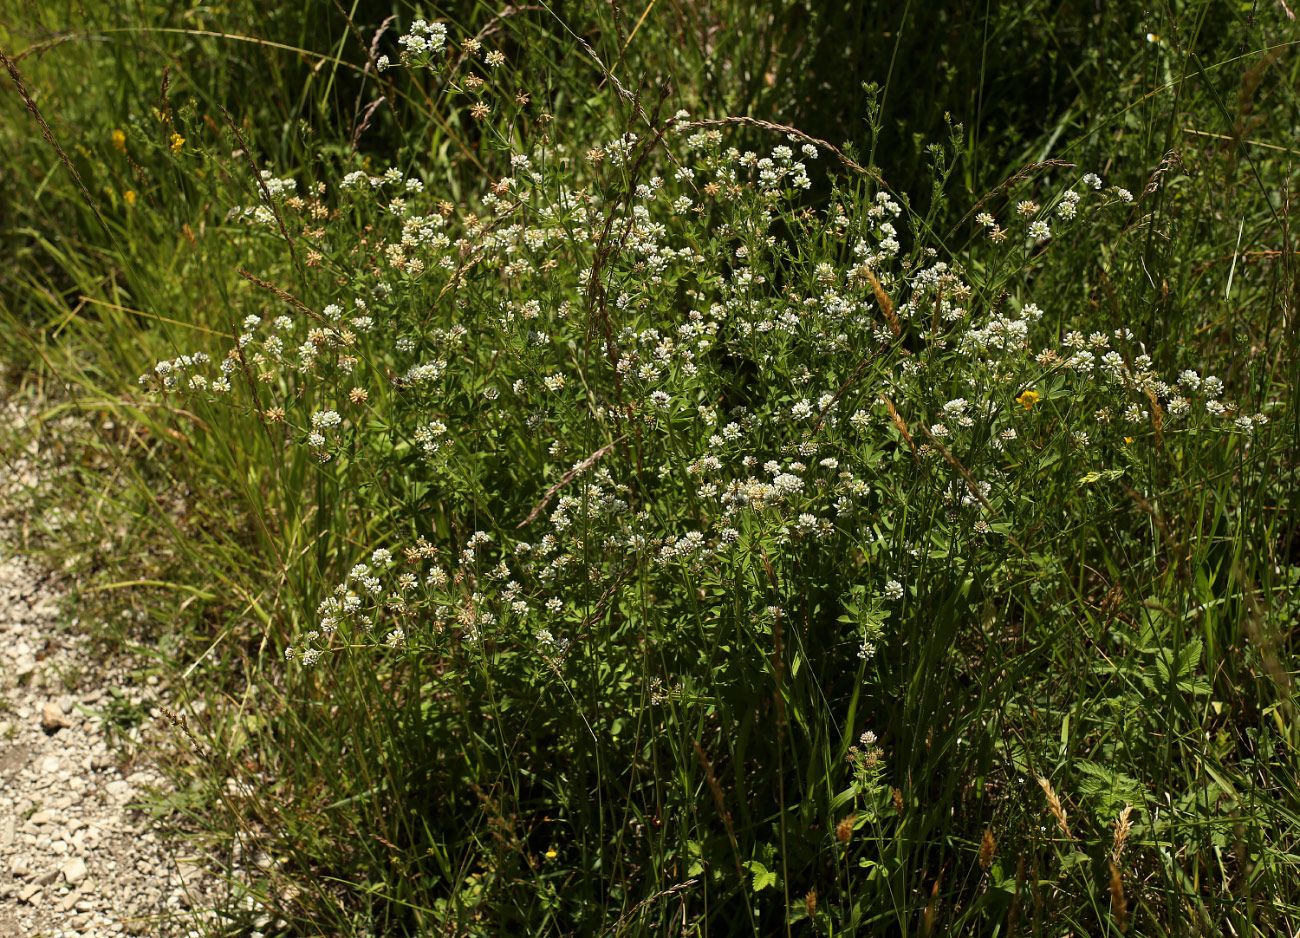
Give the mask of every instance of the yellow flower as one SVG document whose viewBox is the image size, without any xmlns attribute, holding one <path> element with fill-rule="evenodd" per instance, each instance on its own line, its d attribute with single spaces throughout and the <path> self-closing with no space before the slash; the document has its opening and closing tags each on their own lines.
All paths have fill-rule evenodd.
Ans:
<svg viewBox="0 0 1300 938">
<path fill-rule="evenodd" d="M 113 146 L 118 150 L 122 152 L 126 152 L 126 134 L 120 129 L 115 129 L 111 134 Z"/>
<path fill-rule="evenodd" d="M 1133 442 L 1133 437 L 1129 436 L 1125 436 L 1124 439 L 1125 444 L 1128 445 Z"/>
<path fill-rule="evenodd" d="M 133 204 L 136 199 L 136 194 L 134 190 L 126 190 L 123 195 L 124 201 L 129 205 Z"/>
<path fill-rule="evenodd" d="M 1032 390 L 1025 390 L 1015 401 L 1021 404 L 1027 412 L 1031 410 L 1034 405 L 1040 398 L 1039 392 Z"/>
<path fill-rule="evenodd" d="M 555 859 L 558 855 L 558 853 L 554 847 L 549 847 L 545 854 L 546 858 L 551 860 Z"/>
<path fill-rule="evenodd" d="M 170 140 L 170 145 L 173 153 L 179 153 L 186 141 L 184 137 L 178 133 L 172 133 Z"/>
</svg>

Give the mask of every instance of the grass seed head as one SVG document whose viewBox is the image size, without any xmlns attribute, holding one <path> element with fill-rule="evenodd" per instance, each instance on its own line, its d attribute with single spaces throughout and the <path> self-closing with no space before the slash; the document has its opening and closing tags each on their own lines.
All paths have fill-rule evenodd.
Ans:
<svg viewBox="0 0 1300 938">
<path fill-rule="evenodd" d="M 1074 840 L 1069 828 L 1065 809 L 1060 799 L 1054 790 L 1049 780 L 1042 776 L 1038 777 L 1038 783 L 1045 793 L 1050 811 L 1063 835 L 1069 840 Z"/>
</svg>

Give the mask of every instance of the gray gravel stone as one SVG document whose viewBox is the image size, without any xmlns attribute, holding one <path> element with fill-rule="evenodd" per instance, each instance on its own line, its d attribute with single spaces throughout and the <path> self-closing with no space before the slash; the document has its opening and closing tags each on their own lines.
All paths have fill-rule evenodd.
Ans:
<svg viewBox="0 0 1300 938">
<path fill-rule="evenodd" d="M 80 857 L 73 857 L 64 863 L 61 869 L 65 880 L 68 884 L 74 886 L 85 880 L 88 874 L 88 869 L 84 860 Z"/>
<path fill-rule="evenodd" d="M 36 904 L 33 900 L 42 893 L 43 887 L 36 884 L 30 884 L 21 890 L 18 897 L 20 902 L 24 902 L 32 904 Z"/>
<path fill-rule="evenodd" d="M 42 706 L 41 715 L 41 726 L 48 733 L 53 733 L 61 729 L 72 725 L 58 703 L 53 701 L 48 701 Z"/>
</svg>

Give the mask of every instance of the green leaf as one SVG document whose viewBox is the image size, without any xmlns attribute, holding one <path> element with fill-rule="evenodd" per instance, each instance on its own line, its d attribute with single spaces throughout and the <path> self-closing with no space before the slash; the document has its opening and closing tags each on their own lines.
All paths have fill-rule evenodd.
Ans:
<svg viewBox="0 0 1300 938">
<path fill-rule="evenodd" d="M 1203 645 L 1199 639 L 1193 639 L 1185 644 L 1180 654 L 1176 656 L 1171 648 L 1161 648 L 1154 650 L 1154 667 L 1159 680 L 1149 675 L 1143 675 L 1143 681 L 1151 692 L 1160 692 L 1166 690 L 1171 683 L 1179 692 L 1200 695 L 1210 693 L 1211 687 L 1208 681 L 1195 673 L 1202 657 Z"/>
<path fill-rule="evenodd" d="M 693 877 L 702 873 L 705 867 L 702 857 L 702 844 L 698 841 L 691 840 L 686 843 L 688 857 L 690 860 L 687 873 L 688 877 Z"/>
<path fill-rule="evenodd" d="M 1079 760 L 1073 765 L 1081 775 L 1076 788 L 1081 794 L 1095 799 L 1098 816 L 1109 817 L 1127 804 L 1140 804 L 1144 799 L 1144 788 L 1138 781 L 1116 770 L 1088 760 Z"/>
<path fill-rule="evenodd" d="M 756 860 L 747 861 L 744 865 L 752 874 L 751 892 L 757 893 L 768 887 L 776 884 L 777 876 L 776 872 L 767 870 L 764 864 Z"/>
</svg>

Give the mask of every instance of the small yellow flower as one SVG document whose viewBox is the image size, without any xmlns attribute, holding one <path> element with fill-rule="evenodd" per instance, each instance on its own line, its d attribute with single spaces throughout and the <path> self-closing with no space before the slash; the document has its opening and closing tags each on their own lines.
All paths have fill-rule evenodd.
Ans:
<svg viewBox="0 0 1300 938">
<path fill-rule="evenodd" d="M 1027 412 L 1031 410 L 1034 405 L 1040 398 L 1040 393 L 1031 389 L 1023 391 L 1020 396 L 1016 398 L 1016 402 L 1021 404 Z"/>
<path fill-rule="evenodd" d="M 545 854 L 545 857 L 550 860 L 555 859 L 558 855 L 558 853 L 554 847 L 549 847 Z"/>
<path fill-rule="evenodd" d="M 126 190 L 123 195 L 124 201 L 129 205 L 133 204 L 136 199 L 136 194 L 134 190 Z"/>
<path fill-rule="evenodd" d="M 112 133 L 112 142 L 114 147 L 121 152 L 126 152 L 126 136 L 123 130 L 119 129 L 115 129 Z"/>
<path fill-rule="evenodd" d="M 173 133 L 170 138 L 170 146 L 173 153 L 179 153 L 185 144 L 187 139 L 178 133 Z"/>
<path fill-rule="evenodd" d="M 1126 445 L 1130 445 L 1133 441 L 1133 437 L 1129 436 L 1125 436 L 1124 441 Z"/>
</svg>

